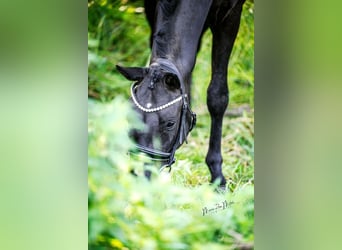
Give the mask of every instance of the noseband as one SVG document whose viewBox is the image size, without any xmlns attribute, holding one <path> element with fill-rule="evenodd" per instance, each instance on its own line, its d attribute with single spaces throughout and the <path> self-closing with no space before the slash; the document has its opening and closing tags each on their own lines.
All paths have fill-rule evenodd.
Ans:
<svg viewBox="0 0 342 250">
<path fill-rule="evenodd" d="M 148 156 L 152 161 L 168 162 L 160 168 L 160 172 L 169 167 L 171 172 L 171 166 L 175 161 L 175 157 L 174 157 L 176 149 L 185 141 L 188 133 L 192 130 L 196 123 L 196 115 L 191 109 L 188 101 L 188 97 L 185 92 L 185 88 L 184 83 L 180 74 L 177 68 L 173 63 L 168 60 L 158 58 L 153 64 L 159 66 L 163 71 L 174 74 L 177 76 L 180 82 L 180 87 L 181 95 L 167 103 L 157 107 L 152 108 L 148 107 L 143 107 L 137 100 L 135 96 L 135 90 L 138 86 L 140 82 L 133 83 L 131 87 L 131 98 L 136 107 L 142 111 L 146 113 L 158 112 L 167 108 L 181 101 L 182 101 L 181 119 L 177 133 L 176 139 L 172 148 L 170 152 L 165 152 L 158 150 L 146 147 L 142 145 L 136 144 L 136 150 L 131 151 L 131 153 L 141 152 Z M 191 120 L 188 130 L 186 127 L 186 122 L 187 114 L 190 114 Z"/>
</svg>

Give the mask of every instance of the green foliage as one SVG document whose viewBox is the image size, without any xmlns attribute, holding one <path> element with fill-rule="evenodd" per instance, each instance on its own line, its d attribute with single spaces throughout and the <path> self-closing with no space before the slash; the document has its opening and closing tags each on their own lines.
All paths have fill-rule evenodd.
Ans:
<svg viewBox="0 0 342 250">
<path fill-rule="evenodd" d="M 187 176 L 181 176 L 179 172 L 187 172 L 191 163 L 183 160 L 178 161 L 170 175 L 167 171 L 158 174 L 155 168 L 153 179 L 150 183 L 142 176 L 135 177 L 128 172 L 133 168 L 141 173 L 146 161 L 131 159 L 126 153 L 132 144 L 127 136 L 128 124 L 137 124 L 138 122 L 130 110 L 127 102 L 120 97 L 107 104 L 101 104 L 89 100 L 89 121 L 88 125 L 89 159 L 88 181 L 89 189 L 89 243 L 90 249 L 189 249 L 233 249 L 241 245 L 250 246 L 253 241 L 254 204 L 253 185 L 247 182 L 235 188 L 233 192 L 219 193 L 214 191 L 215 186 L 211 186 L 203 182 L 199 185 L 190 186 L 192 179 Z M 225 201 L 228 203 L 228 207 L 203 215 L 203 209 L 214 208 Z M 194 161 L 199 162 L 196 155 Z M 199 175 L 194 171 L 193 176 Z"/>
<path fill-rule="evenodd" d="M 142 7 L 144 1 L 115 1 L 95 0 L 88 3 L 88 41 L 90 40 L 91 44 L 88 43 L 88 49 L 91 55 L 95 55 L 102 60 L 91 60 L 89 64 L 88 88 L 89 96 L 105 101 L 111 100 L 120 93 L 128 96 L 129 84 L 115 69 L 115 64 L 128 65 L 145 65 L 148 59 L 150 51 L 149 48 L 149 35 L 150 31 L 145 18 Z"/>
</svg>

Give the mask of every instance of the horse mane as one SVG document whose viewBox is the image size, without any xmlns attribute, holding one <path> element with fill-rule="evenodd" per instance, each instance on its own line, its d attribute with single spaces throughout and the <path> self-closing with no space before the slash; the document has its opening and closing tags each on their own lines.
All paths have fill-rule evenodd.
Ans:
<svg viewBox="0 0 342 250">
<path fill-rule="evenodd" d="M 158 52 L 164 55 L 167 53 L 168 44 L 168 40 L 167 35 L 168 35 L 168 31 L 167 27 L 169 26 L 168 23 L 172 21 L 172 18 L 171 18 L 175 11 L 179 2 L 179 0 L 159 0 L 157 6 L 157 13 L 158 17 L 156 20 L 161 23 L 159 23 L 155 25 L 156 31 L 155 29 L 155 33 L 153 37 L 153 43 L 156 43 L 158 48 Z"/>
<path fill-rule="evenodd" d="M 177 0 L 159 0 L 158 3 L 158 11 L 160 10 L 162 12 L 163 16 L 163 18 L 167 19 L 169 17 L 173 14 L 176 8 L 179 1 Z"/>
</svg>

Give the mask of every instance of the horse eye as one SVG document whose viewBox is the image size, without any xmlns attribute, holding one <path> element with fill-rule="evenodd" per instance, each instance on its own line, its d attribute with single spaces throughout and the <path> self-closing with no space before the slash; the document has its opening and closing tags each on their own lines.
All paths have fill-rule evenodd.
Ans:
<svg viewBox="0 0 342 250">
<path fill-rule="evenodd" d="M 174 126 L 175 122 L 169 121 L 166 125 L 166 127 L 170 129 L 171 128 Z"/>
<path fill-rule="evenodd" d="M 169 86 L 170 87 L 175 88 L 179 88 L 179 82 L 177 78 L 175 76 L 171 75 L 166 75 L 164 79 L 165 84 Z"/>
</svg>

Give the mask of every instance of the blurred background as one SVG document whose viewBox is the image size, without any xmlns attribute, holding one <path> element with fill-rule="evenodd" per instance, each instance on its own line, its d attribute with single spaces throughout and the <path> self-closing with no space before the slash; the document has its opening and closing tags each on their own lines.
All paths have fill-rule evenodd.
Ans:
<svg viewBox="0 0 342 250">
<path fill-rule="evenodd" d="M 239 151 L 246 156 L 249 147 L 241 148 L 250 136 L 249 132 L 235 140 L 236 150 L 225 152 L 224 170 L 233 192 L 218 197 L 206 185 L 208 171 L 201 154 L 197 159 L 193 157 L 196 151 L 206 152 L 206 141 L 191 134 L 191 140 L 177 152 L 178 161 L 169 175 L 145 185 L 140 178 L 131 179 L 129 174 L 118 174 L 114 170 L 124 171 L 140 161 L 129 162 L 124 156 L 126 138 L 123 131 L 134 118 L 126 115 L 130 109 L 126 107 L 129 82 L 122 78 L 109 86 L 127 85 L 121 92 L 110 92 L 114 96 L 107 99 L 97 95 L 89 100 L 88 69 L 90 78 L 99 73 L 100 63 L 90 63 L 93 54 L 108 60 L 104 53 L 89 37 L 96 41 L 95 32 L 87 30 L 87 24 L 97 28 L 108 2 L 98 4 L 97 20 L 90 22 L 92 9 L 82 1 L 1 1 L 0 24 L 2 37 L 0 49 L 0 107 L 1 113 L 0 134 L 1 168 L 0 249 L 86 249 L 89 245 L 94 249 L 163 249 L 168 248 L 209 249 L 250 248 L 253 240 L 255 249 L 341 249 L 340 225 L 342 221 L 341 182 L 341 144 L 342 140 L 341 97 L 341 57 L 342 53 L 341 2 L 336 0 L 324 3 L 318 0 L 290 1 L 259 0 L 250 13 L 245 7 L 244 14 L 253 19 L 242 18 L 241 30 L 247 20 L 253 20 L 255 9 L 255 110 L 255 139 L 257 143 L 254 160 L 256 168 L 255 207 L 252 186 L 246 180 L 255 178 L 243 172 L 246 168 L 237 167 L 235 172 L 230 162 Z M 216 206 L 215 199 L 221 203 L 225 198 L 228 202 L 234 198 L 236 202 L 245 201 L 242 207 L 232 206 L 215 214 L 202 215 L 202 209 Z M 236 69 L 232 61 L 241 62 L 232 55 L 229 80 L 232 95 L 247 90 L 241 86 L 235 89 L 231 71 Z M 128 67 L 145 65 L 145 59 L 140 56 L 128 61 L 113 59 L 113 64 L 120 62 Z M 193 107 L 202 119 L 207 119 L 205 103 L 199 98 Z M 205 120 L 194 131 L 202 136 L 207 135 L 207 124 Z M 141 17 L 144 26 L 143 13 L 131 14 L 134 18 L 117 23 L 118 27 Z M 241 179 L 240 193 L 233 187 L 241 175 L 248 178 Z M 133 6 L 133 11 L 142 5 L 130 1 L 119 5 Z M 109 70 L 99 76 L 112 77 L 114 65 Z M 205 145 L 193 147 L 190 141 L 201 141 Z M 234 118 L 230 117 L 224 121 L 229 129 Z M 121 163 L 116 163 L 104 149 L 111 152 Z M 232 96 L 230 107 L 241 104 Z M 240 131 L 242 117 L 238 115 L 236 126 Z M 183 155 L 180 150 L 192 151 L 193 155 Z M 109 148 L 105 138 L 113 138 Z M 256 212 L 254 233 L 251 229 L 254 218 Z M 114 49 L 107 55 L 122 51 Z M 109 15 L 118 15 L 120 11 L 114 11 Z M 205 80 L 195 84 L 208 84 Z M 95 93 L 106 90 L 100 87 Z M 238 38 L 247 35 L 241 32 Z"/>
<path fill-rule="evenodd" d="M 89 229 L 88 233 L 90 249 L 248 249 L 253 249 L 254 234 L 253 230 L 254 222 L 254 1 L 246 1 L 241 19 L 240 31 L 236 40 L 229 64 L 230 105 L 225 118 L 223 129 L 222 151 L 224 160 L 223 171 L 228 183 L 226 193 L 218 194 L 209 183 L 210 174 L 205 162 L 210 130 L 210 119 L 206 105 L 206 92 L 211 72 L 211 34 L 208 30 L 203 37 L 193 74 L 192 107 L 198 116 L 198 122 L 196 127 L 188 138 L 188 144 L 184 144 L 176 153 L 177 160 L 170 174 L 164 173 L 158 174 L 154 167 L 152 182 L 147 182 L 143 177 L 133 177 L 128 173 L 133 168 L 142 174 L 143 164 L 146 160 L 140 156 L 129 158 L 126 153 L 132 144 L 127 136 L 129 125 L 139 123 L 129 107 L 129 95 L 130 83 L 116 71 L 115 65 L 132 66 L 144 66 L 148 63 L 150 53 L 149 42 L 150 30 L 144 15 L 143 0 L 133 1 L 123 0 L 111 1 L 88 1 L 88 140 Z M 230 206 L 210 214 L 203 215 L 203 208 L 212 208 L 226 200 Z"/>
</svg>

